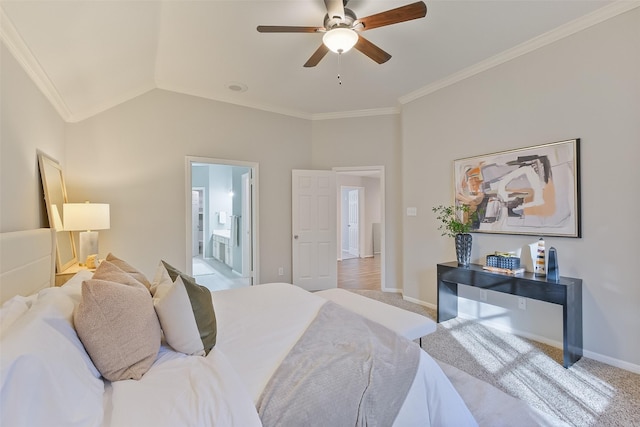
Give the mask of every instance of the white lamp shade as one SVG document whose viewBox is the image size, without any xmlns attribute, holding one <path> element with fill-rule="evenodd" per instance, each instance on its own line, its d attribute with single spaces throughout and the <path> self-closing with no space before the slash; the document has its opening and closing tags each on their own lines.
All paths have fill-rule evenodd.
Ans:
<svg viewBox="0 0 640 427">
<path fill-rule="evenodd" d="M 109 204 L 89 203 L 67 203 L 63 205 L 63 217 L 64 229 L 70 231 L 101 230 L 110 228 L 110 215 Z"/>
<path fill-rule="evenodd" d="M 336 53 L 344 53 L 348 51 L 357 43 L 359 36 L 354 30 L 347 28 L 334 28 L 323 35 L 323 42 L 327 48 Z"/>
</svg>

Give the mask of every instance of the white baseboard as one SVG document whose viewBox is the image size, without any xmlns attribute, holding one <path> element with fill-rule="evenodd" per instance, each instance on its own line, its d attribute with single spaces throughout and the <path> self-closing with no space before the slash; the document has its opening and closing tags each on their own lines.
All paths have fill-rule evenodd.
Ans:
<svg viewBox="0 0 640 427">
<path fill-rule="evenodd" d="M 586 350 L 583 350 L 583 356 L 618 368 L 623 369 L 640 375 L 640 365 L 631 363 L 617 359 L 604 355 Z"/>
<path fill-rule="evenodd" d="M 407 301 L 436 310 L 437 310 L 437 305 L 429 303 L 410 297 L 403 295 L 403 299 Z"/>
<path fill-rule="evenodd" d="M 555 348 L 562 349 L 564 343 L 554 340 L 550 339 L 546 337 L 519 330 L 514 328 L 509 327 L 499 323 L 489 321 L 476 318 L 465 313 L 462 313 L 458 316 L 463 319 L 470 320 L 479 321 L 482 325 L 504 332 L 532 340 L 555 347 Z"/>
<path fill-rule="evenodd" d="M 504 325 L 488 321 L 483 321 L 480 319 L 462 313 L 459 317 L 468 320 L 479 320 L 483 325 L 505 332 L 509 333 L 549 345 L 558 348 L 562 349 L 563 345 L 562 343 L 545 337 L 507 327 Z M 583 349 L 583 357 L 589 358 L 609 365 L 635 373 L 640 374 L 640 365 L 631 363 L 598 353 Z M 425 302 L 414 298 L 408 297 L 403 295 L 403 299 L 410 302 L 436 310 L 437 310 L 437 305 Z"/>
</svg>

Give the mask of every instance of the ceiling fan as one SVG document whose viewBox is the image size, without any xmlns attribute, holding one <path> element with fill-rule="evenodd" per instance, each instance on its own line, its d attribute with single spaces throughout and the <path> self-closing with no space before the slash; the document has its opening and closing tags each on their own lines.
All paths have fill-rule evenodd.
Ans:
<svg viewBox="0 0 640 427">
<path fill-rule="evenodd" d="M 358 19 L 353 11 L 345 7 L 349 0 L 324 0 L 327 11 L 324 20 L 324 27 L 286 26 L 258 26 L 257 31 L 261 33 L 324 33 L 323 42 L 304 65 L 304 67 L 315 67 L 330 50 L 340 54 L 346 52 L 353 47 L 361 52 L 379 64 L 387 62 L 392 56 L 360 35 L 363 31 L 425 17 L 427 10 L 425 3 L 421 1 Z"/>
</svg>

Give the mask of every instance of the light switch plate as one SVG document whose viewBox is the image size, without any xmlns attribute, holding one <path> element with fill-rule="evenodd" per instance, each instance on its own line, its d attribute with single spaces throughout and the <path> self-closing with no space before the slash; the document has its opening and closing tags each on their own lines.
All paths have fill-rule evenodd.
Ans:
<svg viewBox="0 0 640 427">
<path fill-rule="evenodd" d="M 407 210 L 407 216 L 417 216 L 417 208 L 415 207 L 408 207 Z"/>
</svg>

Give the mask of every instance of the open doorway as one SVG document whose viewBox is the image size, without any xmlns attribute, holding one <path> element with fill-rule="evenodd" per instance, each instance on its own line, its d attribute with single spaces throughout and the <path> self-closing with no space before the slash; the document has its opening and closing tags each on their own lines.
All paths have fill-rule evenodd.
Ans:
<svg viewBox="0 0 640 427">
<path fill-rule="evenodd" d="M 341 200 L 340 207 L 340 228 L 339 228 L 341 248 L 338 254 L 339 260 L 343 260 L 361 257 L 361 248 L 365 250 L 365 244 L 359 240 L 365 235 L 364 227 L 365 228 L 364 214 L 366 210 L 364 201 L 365 191 L 364 187 L 345 186 L 341 184 L 340 189 L 340 196 Z"/>
<path fill-rule="evenodd" d="M 257 164 L 253 163 L 196 157 L 186 157 L 187 192 L 190 196 L 187 211 L 187 257 L 188 270 L 198 283 L 212 290 L 218 290 L 250 286 L 257 282 Z"/>
<path fill-rule="evenodd" d="M 335 168 L 338 198 L 337 208 L 338 212 L 338 287 L 352 289 L 385 290 L 384 277 L 384 168 L 380 166 L 369 167 Z"/>
</svg>

